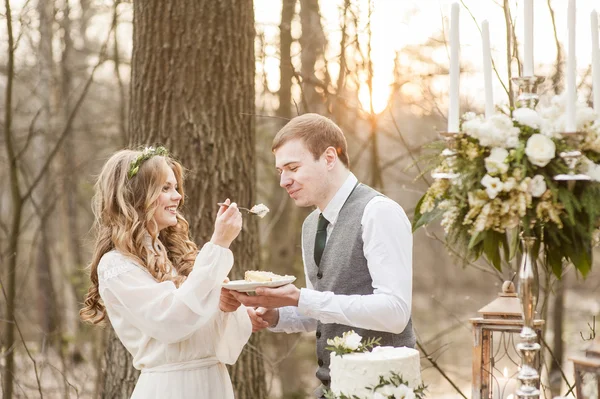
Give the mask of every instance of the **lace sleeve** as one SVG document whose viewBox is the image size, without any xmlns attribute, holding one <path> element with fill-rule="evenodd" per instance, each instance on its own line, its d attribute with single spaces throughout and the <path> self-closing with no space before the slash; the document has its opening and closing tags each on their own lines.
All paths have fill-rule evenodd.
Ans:
<svg viewBox="0 0 600 399">
<path fill-rule="evenodd" d="M 98 278 L 100 282 L 105 282 L 122 274 L 138 269 L 147 272 L 145 269 L 135 263 L 134 261 L 115 251 L 111 251 L 103 256 L 98 267 Z"/>
</svg>

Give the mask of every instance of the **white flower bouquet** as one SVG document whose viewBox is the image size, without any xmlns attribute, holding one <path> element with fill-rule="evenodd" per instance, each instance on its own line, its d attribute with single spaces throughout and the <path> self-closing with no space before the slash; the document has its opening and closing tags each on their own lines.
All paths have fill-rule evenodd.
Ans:
<svg viewBox="0 0 600 399">
<path fill-rule="evenodd" d="M 430 187 L 417 204 L 413 221 L 413 231 L 439 218 L 446 233 L 446 241 L 468 262 L 484 255 L 494 267 L 500 270 L 502 254 L 506 260 L 512 259 L 518 248 L 519 232 L 537 237 L 537 245 L 544 255 L 545 264 L 560 278 L 564 261 L 571 262 L 584 277 L 590 270 L 592 263 L 592 247 L 600 219 L 600 164 L 600 118 L 586 104 L 577 104 L 577 130 L 582 134 L 567 140 L 562 133 L 565 128 L 565 102 L 563 97 L 555 97 L 546 105 L 538 105 L 537 109 L 519 108 L 510 113 L 497 113 L 487 119 L 472 113 L 466 113 L 461 120 L 460 132 L 452 139 L 453 156 L 449 157 L 442 150 L 444 143 L 436 143 L 439 152 L 435 155 L 434 171 L 450 173 L 455 177 L 451 179 L 438 179 Z M 578 168 L 592 180 L 573 183 L 553 179 L 557 175 L 570 173 L 569 168 L 560 153 L 577 149 L 583 154 Z"/>
</svg>

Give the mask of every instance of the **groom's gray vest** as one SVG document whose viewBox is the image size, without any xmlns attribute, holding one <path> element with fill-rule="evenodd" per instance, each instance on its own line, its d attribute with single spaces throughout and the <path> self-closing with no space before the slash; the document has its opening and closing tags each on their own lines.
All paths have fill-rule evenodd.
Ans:
<svg viewBox="0 0 600 399">
<path fill-rule="evenodd" d="M 335 225 L 329 237 L 318 268 L 314 260 L 314 248 L 319 212 L 318 208 L 305 219 L 303 226 L 303 246 L 308 277 L 316 291 L 330 291 L 340 295 L 366 295 L 373 294 L 372 281 L 363 251 L 362 227 L 361 222 L 365 207 L 370 200 L 381 194 L 369 187 L 362 184 L 358 184 L 343 206 L 336 221 Z M 317 376 L 327 387 L 330 379 L 329 374 L 330 352 L 324 348 L 327 346 L 327 339 L 342 335 L 346 331 L 353 330 L 366 340 L 370 337 L 381 338 L 381 346 L 405 346 L 414 348 L 416 341 L 410 318 L 407 326 L 401 334 L 395 334 L 386 332 L 366 330 L 347 325 L 318 323 L 316 332 L 318 365 Z"/>
</svg>

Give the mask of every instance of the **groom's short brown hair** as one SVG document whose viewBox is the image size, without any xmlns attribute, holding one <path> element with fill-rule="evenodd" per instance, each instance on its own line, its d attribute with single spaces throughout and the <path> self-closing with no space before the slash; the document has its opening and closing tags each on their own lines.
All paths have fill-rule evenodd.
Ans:
<svg viewBox="0 0 600 399">
<path fill-rule="evenodd" d="M 276 135 L 273 141 L 272 148 L 273 153 L 287 142 L 294 139 L 301 139 L 316 160 L 321 156 L 328 147 L 335 147 L 338 157 L 345 166 L 349 169 L 349 160 L 346 139 L 341 129 L 334 122 L 327 118 L 314 113 L 307 113 L 291 119 Z"/>
</svg>

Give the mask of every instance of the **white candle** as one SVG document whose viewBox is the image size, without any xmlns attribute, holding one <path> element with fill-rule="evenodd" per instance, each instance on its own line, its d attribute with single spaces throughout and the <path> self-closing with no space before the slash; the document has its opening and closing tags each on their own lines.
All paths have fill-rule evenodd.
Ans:
<svg viewBox="0 0 600 399">
<path fill-rule="evenodd" d="M 449 99 L 448 122 L 448 132 L 454 133 L 458 133 L 459 129 L 459 77 L 460 73 L 459 54 L 459 49 L 460 45 L 459 40 L 459 7 L 458 3 L 454 2 L 451 7 L 450 47 L 450 92 Z"/>
<path fill-rule="evenodd" d="M 493 384 L 492 393 L 493 393 L 492 397 L 500 399 L 515 399 L 515 393 L 518 388 L 518 381 L 514 378 L 508 378 L 508 372 L 507 367 L 504 367 L 503 375 L 496 377 L 496 380 Z"/>
<path fill-rule="evenodd" d="M 494 108 L 492 82 L 492 72 L 491 53 L 490 46 L 489 23 L 486 19 L 482 23 L 482 43 L 483 65 L 484 82 L 485 92 L 485 112 L 486 118 L 490 118 L 493 114 Z"/>
<path fill-rule="evenodd" d="M 525 0 L 524 5 L 524 22 L 525 26 L 524 37 L 524 51 L 523 72 L 523 76 L 529 77 L 534 75 L 533 59 L 533 0 Z"/>
<path fill-rule="evenodd" d="M 576 132 L 576 123 L 575 110 L 577 98 L 576 89 L 576 60 L 575 51 L 576 35 L 575 31 L 576 27 L 576 0 L 569 0 L 568 7 L 568 48 L 566 94 L 566 113 L 565 132 Z"/>
<path fill-rule="evenodd" d="M 600 58 L 599 35 L 598 16 L 596 11 L 594 9 L 591 14 L 592 49 L 592 71 L 593 81 L 592 85 L 593 89 L 593 105 L 596 113 L 600 115 Z"/>
</svg>

